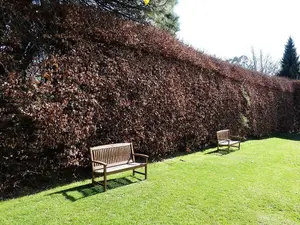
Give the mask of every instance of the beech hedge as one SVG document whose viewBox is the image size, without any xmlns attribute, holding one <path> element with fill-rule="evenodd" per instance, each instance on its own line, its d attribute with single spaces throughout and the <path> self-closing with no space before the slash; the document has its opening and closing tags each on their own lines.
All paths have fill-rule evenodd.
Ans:
<svg viewBox="0 0 300 225">
<path fill-rule="evenodd" d="M 298 82 L 282 78 L 270 77 L 235 66 L 201 53 L 183 44 L 165 32 L 154 27 L 120 19 L 110 14 L 97 12 L 95 9 L 75 6 L 58 6 L 52 11 L 37 10 L 36 6 L 24 7 L 7 4 L 4 12 L 23 15 L 24 23 L 21 27 L 13 26 L 10 35 L 5 41 L 6 48 L 3 48 L 0 61 L 5 69 L 1 76 L 0 99 L 0 189 L 1 197 L 5 198 L 29 187 L 37 187 L 53 178 L 58 179 L 77 177 L 81 170 L 85 175 L 90 167 L 88 147 L 97 145 L 120 142 L 133 142 L 136 151 L 148 154 L 154 159 L 165 157 L 180 151 L 200 150 L 209 144 L 214 143 L 217 130 L 228 128 L 237 135 L 259 137 L 278 132 L 294 132 L 299 130 L 299 108 L 300 86 Z M 33 64 L 36 51 L 30 60 L 15 53 L 22 50 L 21 44 L 27 40 L 34 41 L 43 47 L 44 59 L 40 54 Z M 34 37 L 28 30 L 32 29 L 32 24 L 43 29 L 35 29 Z M 36 81 L 37 74 L 41 75 L 43 81 Z"/>
</svg>

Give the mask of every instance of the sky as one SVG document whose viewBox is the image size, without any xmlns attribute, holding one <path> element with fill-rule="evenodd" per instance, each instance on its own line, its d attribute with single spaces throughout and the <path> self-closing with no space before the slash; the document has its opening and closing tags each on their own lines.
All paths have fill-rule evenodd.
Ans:
<svg viewBox="0 0 300 225">
<path fill-rule="evenodd" d="M 300 0 L 179 0 L 174 12 L 179 16 L 180 30 L 177 35 L 184 42 L 191 45 L 195 48 L 202 50 L 206 53 L 225 59 L 232 58 L 235 56 L 247 55 L 251 55 L 251 46 L 257 51 L 261 50 L 266 54 L 270 54 L 273 60 L 280 60 L 283 55 L 285 45 L 289 36 L 293 37 L 298 55 L 300 52 Z"/>
</svg>

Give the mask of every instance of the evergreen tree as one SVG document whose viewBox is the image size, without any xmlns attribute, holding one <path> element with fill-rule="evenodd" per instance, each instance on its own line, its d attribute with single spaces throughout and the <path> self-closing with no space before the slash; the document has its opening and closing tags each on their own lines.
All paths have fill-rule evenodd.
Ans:
<svg viewBox="0 0 300 225">
<path fill-rule="evenodd" d="M 300 68 L 299 57 L 297 54 L 293 39 L 290 36 L 285 47 L 285 49 L 283 57 L 281 61 L 281 69 L 278 75 L 282 77 L 287 77 L 291 79 L 299 79 L 300 77 Z"/>
<path fill-rule="evenodd" d="M 155 26 L 159 27 L 168 31 L 174 35 L 179 30 L 179 26 L 178 17 L 174 12 L 174 8 L 177 3 L 177 0 L 152 0 L 148 1 L 138 0 L 32 0 L 32 3 L 38 4 L 44 7 L 52 7 L 58 4 L 78 4 L 91 6 L 96 7 L 100 10 L 109 11 L 124 18 L 130 19 L 142 23 L 150 23 Z"/>
<path fill-rule="evenodd" d="M 178 20 L 179 18 L 174 12 L 174 8 L 177 3 L 177 0 L 167 0 L 164 4 L 160 6 L 152 7 L 151 11 L 148 14 L 148 18 L 153 21 L 152 22 L 153 25 L 159 27 L 168 31 L 172 34 L 175 35 L 178 30 L 179 32 L 179 24 Z"/>
</svg>

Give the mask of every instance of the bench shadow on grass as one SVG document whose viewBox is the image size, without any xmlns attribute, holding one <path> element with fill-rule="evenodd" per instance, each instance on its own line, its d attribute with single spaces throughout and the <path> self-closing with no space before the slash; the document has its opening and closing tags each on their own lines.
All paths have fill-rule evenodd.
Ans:
<svg viewBox="0 0 300 225">
<path fill-rule="evenodd" d="M 50 196 L 60 194 L 64 196 L 66 200 L 68 200 L 74 202 L 78 200 L 104 192 L 104 189 L 102 185 L 98 184 L 94 185 L 90 183 L 90 184 L 81 185 L 81 186 L 74 187 L 59 191 L 55 192 L 49 194 Z M 143 180 L 136 177 L 131 176 L 130 179 L 128 177 L 122 178 L 111 179 L 107 181 L 107 190 L 115 189 L 116 188 L 129 185 L 134 183 Z"/>
<path fill-rule="evenodd" d="M 210 154 L 218 155 L 220 156 L 227 155 L 234 152 L 239 151 L 236 149 L 231 149 L 225 148 L 227 149 L 218 149 L 211 151 L 207 151 L 209 152 L 204 153 L 205 155 Z"/>
</svg>

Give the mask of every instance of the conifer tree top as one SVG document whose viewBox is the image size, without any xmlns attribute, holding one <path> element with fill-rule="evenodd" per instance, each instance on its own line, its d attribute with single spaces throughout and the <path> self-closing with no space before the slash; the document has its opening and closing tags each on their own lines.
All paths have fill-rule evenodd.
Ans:
<svg viewBox="0 0 300 225">
<path fill-rule="evenodd" d="M 300 65 L 299 61 L 299 57 L 297 54 L 296 48 L 293 40 L 290 36 L 285 46 L 285 49 L 283 57 L 281 61 L 281 69 L 279 75 L 279 76 L 291 78 L 289 79 L 299 79 L 300 77 L 300 71 L 299 67 Z"/>
</svg>

